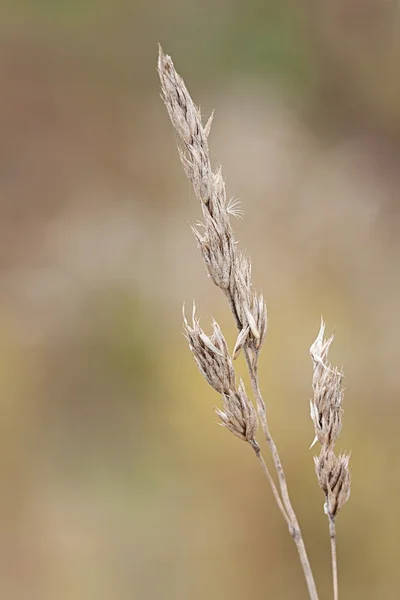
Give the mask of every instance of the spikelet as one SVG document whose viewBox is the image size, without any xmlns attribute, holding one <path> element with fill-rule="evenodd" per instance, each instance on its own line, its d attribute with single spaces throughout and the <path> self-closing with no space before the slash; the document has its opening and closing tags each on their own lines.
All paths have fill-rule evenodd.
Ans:
<svg viewBox="0 0 400 600">
<path fill-rule="evenodd" d="M 188 323 L 184 314 L 184 326 L 185 334 L 194 358 L 200 371 L 210 386 L 222 396 L 223 404 L 223 410 L 216 408 L 215 410 L 223 426 L 241 439 L 250 442 L 254 439 L 258 424 L 256 412 L 245 391 L 242 379 L 236 390 L 236 380 L 231 357 L 229 353 L 226 341 L 217 322 L 213 320 L 213 332 L 210 337 L 203 331 L 195 314 L 195 308 L 193 304 L 192 325 Z"/>
<path fill-rule="evenodd" d="M 318 482 L 325 495 L 325 510 L 331 518 L 335 518 L 337 513 L 347 501 L 350 495 L 350 480 L 349 464 L 350 454 L 335 455 L 334 448 L 342 427 L 343 408 L 342 407 L 344 391 L 342 385 L 343 375 L 336 367 L 332 367 L 328 362 L 328 351 L 335 336 L 324 339 L 325 329 L 325 323 L 321 320 L 320 330 L 316 339 L 310 348 L 310 352 L 313 364 L 313 398 L 310 402 L 310 412 L 315 431 L 315 436 L 312 446 L 317 440 L 321 446 L 320 456 L 314 458 Z"/>
</svg>

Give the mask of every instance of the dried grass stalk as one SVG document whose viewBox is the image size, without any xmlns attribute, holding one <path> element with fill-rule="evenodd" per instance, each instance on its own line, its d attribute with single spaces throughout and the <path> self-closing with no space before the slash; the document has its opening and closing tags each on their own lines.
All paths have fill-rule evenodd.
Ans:
<svg viewBox="0 0 400 600">
<path fill-rule="evenodd" d="M 263 296 L 253 292 L 251 281 L 251 262 L 248 256 L 238 248 L 230 221 L 230 215 L 240 215 L 237 201 L 227 201 L 225 186 L 221 169 L 212 171 L 207 139 L 211 129 L 212 115 L 206 125 L 202 124 L 200 112 L 193 102 L 183 81 L 176 71 L 170 57 L 164 54 L 160 47 L 158 69 L 164 102 L 179 140 L 179 154 L 185 171 L 199 200 L 203 216 L 203 222 L 193 230 L 210 278 L 225 293 L 239 332 L 231 358 L 226 342 L 215 321 L 213 333 L 209 338 L 202 330 L 193 312 L 192 326 L 184 319 L 185 330 L 189 345 L 199 369 L 206 380 L 222 397 L 223 409 L 215 409 L 222 424 L 237 437 L 251 445 L 270 484 L 276 501 L 297 547 L 311 600 L 318 600 L 316 587 L 298 521 L 291 503 L 285 474 L 276 445 L 269 430 L 265 405 L 259 385 L 258 370 L 258 357 L 267 332 L 267 313 Z M 242 380 L 237 387 L 232 361 L 237 358 L 242 349 L 244 353 L 260 422 L 273 462 L 279 485 L 278 489 L 261 454 L 260 447 L 255 437 L 257 426 L 257 418 L 254 408 L 247 395 Z"/>
<path fill-rule="evenodd" d="M 313 444 L 318 441 L 322 447 L 319 456 L 314 458 L 315 465 L 318 482 L 325 496 L 324 511 L 328 515 L 331 546 L 334 600 L 338 600 L 337 554 L 336 545 L 336 516 L 349 498 L 351 478 L 349 468 L 350 454 L 335 454 L 334 447 L 342 427 L 343 410 L 342 405 L 344 392 L 342 384 L 343 374 L 327 362 L 329 349 L 334 337 L 324 338 L 325 330 L 325 324 L 321 319 L 321 326 L 317 338 L 310 348 L 310 352 L 313 363 L 313 398 L 310 403 L 310 410 L 315 432 L 315 438 Z"/>
</svg>

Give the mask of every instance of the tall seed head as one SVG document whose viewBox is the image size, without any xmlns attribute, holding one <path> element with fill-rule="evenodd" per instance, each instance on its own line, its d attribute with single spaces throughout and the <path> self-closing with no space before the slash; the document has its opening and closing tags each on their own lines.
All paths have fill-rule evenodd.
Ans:
<svg viewBox="0 0 400 600">
<path fill-rule="evenodd" d="M 253 294 L 251 287 L 251 264 L 249 258 L 238 250 L 229 218 L 232 208 L 226 197 L 225 183 L 220 168 L 214 174 L 211 165 L 208 142 L 212 116 L 203 128 L 200 112 L 192 100 L 183 80 L 176 71 L 170 57 L 164 54 L 160 48 L 158 62 L 158 70 L 162 91 L 162 96 L 171 120 L 180 140 L 179 154 L 186 174 L 192 183 L 196 195 L 200 201 L 203 215 L 203 223 L 193 230 L 210 278 L 227 296 L 241 336 L 240 344 L 236 348 L 238 354 L 245 342 L 257 358 L 264 339 L 266 330 L 266 313 L 263 299 Z"/>
</svg>

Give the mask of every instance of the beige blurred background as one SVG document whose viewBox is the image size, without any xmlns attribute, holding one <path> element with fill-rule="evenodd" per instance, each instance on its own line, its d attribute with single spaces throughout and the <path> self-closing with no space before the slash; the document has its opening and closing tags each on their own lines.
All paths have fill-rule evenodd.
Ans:
<svg viewBox="0 0 400 600">
<path fill-rule="evenodd" d="M 240 197 L 246 218 L 234 224 L 242 246 L 253 256 L 254 287 L 265 292 L 269 314 L 269 332 L 261 359 L 262 385 L 268 401 L 270 424 L 279 446 L 322 598 L 331 598 L 328 531 L 309 447 L 313 434 L 309 413 L 312 368 L 308 348 L 317 335 L 321 313 L 336 336 L 331 358 L 346 372 L 345 422 L 340 447 L 352 450 L 352 498 L 338 519 L 341 598 L 392 599 L 399 598 L 400 403 L 399 333 L 400 329 L 400 174 L 400 4 L 394 0 L 170 0 L 147 2 L 136 0 L 2 0 L 0 14 L 0 596 L 6 600 L 224 600 L 305 599 L 307 595 L 295 549 L 250 449 L 217 425 L 212 407 L 219 399 L 199 376 L 182 335 L 181 306 L 196 301 L 204 329 L 214 315 L 232 346 L 236 334 L 223 298 L 208 280 L 189 227 L 199 216 L 199 208 L 179 163 L 173 132 L 160 97 L 156 71 L 157 41 L 171 55 L 206 117 L 216 108 L 210 144 L 215 166 L 222 163 L 230 196 Z"/>
</svg>

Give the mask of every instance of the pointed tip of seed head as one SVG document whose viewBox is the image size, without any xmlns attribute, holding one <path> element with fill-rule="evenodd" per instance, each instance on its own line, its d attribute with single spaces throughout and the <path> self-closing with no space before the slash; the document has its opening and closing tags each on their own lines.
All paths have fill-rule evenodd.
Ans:
<svg viewBox="0 0 400 600">
<path fill-rule="evenodd" d="M 160 43 L 158 43 L 158 56 L 157 67 L 160 72 L 162 71 L 163 65 L 165 62 L 166 56 L 163 51 L 162 47 Z"/>
<path fill-rule="evenodd" d="M 196 308 L 195 301 L 193 301 L 192 312 L 192 327 L 196 327 L 196 322 L 198 325 L 198 321 L 196 318 Z M 186 316 L 186 308 L 185 301 L 182 306 L 182 313 L 184 325 L 186 329 L 190 329 Z"/>
<path fill-rule="evenodd" d="M 173 75 L 174 71 L 174 66 L 171 57 L 167 54 L 164 53 L 162 48 L 160 44 L 158 46 L 159 51 L 157 63 L 157 68 L 162 84 L 163 89 L 163 81 L 166 76 Z"/>
<path fill-rule="evenodd" d="M 195 302 L 193 299 L 192 314 L 192 320 L 193 324 L 195 323 L 196 319 L 196 307 Z"/>
<path fill-rule="evenodd" d="M 160 43 L 158 43 L 158 61 L 159 65 L 163 65 L 161 64 L 168 62 L 172 62 L 172 61 L 171 57 L 167 54 L 165 54 L 162 47 Z"/>
<path fill-rule="evenodd" d="M 211 131 L 212 121 L 213 123 L 214 113 L 215 111 L 213 110 L 204 128 L 204 132 L 207 138 L 209 137 Z"/>
<path fill-rule="evenodd" d="M 319 332 L 317 336 L 316 341 L 318 340 L 318 341 L 322 342 L 324 337 L 326 324 L 325 323 L 322 315 L 321 314 L 320 327 Z"/>
<path fill-rule="evenodd" d="M 182 315 L 185 328 L 187 329 L 188 325 L 187 318 L 186 320 L 185 307 L 185 302 L 183 302 L 182 309 Z"/>
<path fill-rule="evenodd" d="M 325 333 L 325 323 L 321 315 L 321 322 L 320 329 L 316 338 L 312 345 L 310 347 L 310 353 L 312 358 L 315 363 L 321 364 L 324 368 L 328 368 L 324 361 L 326 359 L 329 349 L 334 338 L 334 334 L 331 334 L 329 338 L 325 339 L 324 337 Z"/>
</svg>

